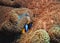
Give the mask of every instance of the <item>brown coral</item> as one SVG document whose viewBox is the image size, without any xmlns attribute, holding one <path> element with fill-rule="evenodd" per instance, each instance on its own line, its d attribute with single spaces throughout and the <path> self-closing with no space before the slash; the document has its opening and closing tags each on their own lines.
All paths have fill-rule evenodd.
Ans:
<svg viewBox="0 0 60 43">
<path fill-rule="evenodd" d="M 30 18 L 31 20 L 32 18 L 32 12 L 30 12 L 30 10 L 26 8 L 18 8 L 16 9 L 8 7 L 1 6 L 0 13 L 1 11 L 0 16 L 1 14 L 0 20 L 1 18 L 0 23 L 2 24 L 0 24 L 2 28 L 5 27 L 4 29 L 8 28 L 7 29 L 7 30 L 12 30 L 10 31 L 14 30 L 15 32 L 15 28 L 17 32 L 17 30 L 20 31 L 19 29 L 23 28 L 25 23 L 27 23 L 28 19 L 25 15 L 28 15 Z M 18 16 L 22 16 L 20 15 L 24 15 L 20 20 L 18 17 Z M 3 19 L 1 19 L 2 17 Z M 3 12 L 2 13 L 2 11 L 3 11 Z M 5 18 L 3 18 L 3 17 L 4 17 Z M 31 22 L 31 21 L 30 20 L 30 22 Z M 19 27 L 19 28 L 18 29 L 18 27 Z M 9 29 L 9 28 L 10 28 L 11 29 Z"/>
<path fill-rule="evenodd" d="M 0 29 L 3 23 L 4 22 L 9 19 L 9 15 L 10 17 L 9 13 L 6 13 L 12 10 L 12 8 L 8 7 L 8 10 L 6 6 L 4 9 L 4 6 L 0 6 Z"/>
</svg>

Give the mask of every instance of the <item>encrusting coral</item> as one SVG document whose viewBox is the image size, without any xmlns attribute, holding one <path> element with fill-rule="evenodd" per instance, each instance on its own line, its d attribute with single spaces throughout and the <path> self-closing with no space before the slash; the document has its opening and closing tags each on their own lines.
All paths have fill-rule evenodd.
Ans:
<svg viewBox="0 0 60 43">
<path fill-rule="evenodd" d="M 15 42 L 14 43 L 15 43 L 16 40 L 19 39 L 15 37 L 20 37 L 22 29 L 24 28 L 24 24 L 28 23 L 26 22 L 31 22 L 32 20 L 32 16 L 34 15 L 31 15 L 32 13 L 29 9 L 25 8 L 13 8 L 2 6 L 0 6 L 1 10 L 0 8 L 0 20 L 1 18 L 0 23 L 1 26 L 0 27 L 0 31 L 1 37 L 0 35 L 0 40 L 3 40 L 1 41 L 0 42 L 1 43 L 6 43 L 4 42 L 9 43 Z M 3 11 L 3 12 L 2 13 L 2 11 Z M 4 40 L 5 39 L 7 40 Z"/>
<path fill-rule="evenodd" d="M 47 32 L 45 31 L 47 30 L 41 29 L 37 30 L 36 31 L 23 34 L 20 39 L 17 40 L 18 43 L 50 43 L 50 38 Z M 25 36 L 25 37 L 24 38 L 24 36 Z M 24 40 L 24 41 L 23 42 L 23 40 Z"/>
<path fill-rule="evenodd" d="M 37 30 L 36 30 L 31 37 L 30 42 L 31 43 L 50 43 L 50 38 L 48 34 L 45 30 L 41 29 Z"/>
<path fill-rule="evenodd" d="M 1 12 L 2 17 L 3 15 L 7 17 L 4 18 L 2 19 L 6 21 L 3 21 L 2 24 L 1 29 L 3 30 L 4 29 L 5 30 L 12 31 L 16 32 L 14 31 L 20 31 L 23 27 L 24 29 L 24 24 L 28 23 L 26 22 L 31 22 L 32 20 L 32 13 L 29 9 L 25 8 L 21 8 L 13 9 L 15 8 L 10 8 L 10 10 L 7 14 L 7 12 L 5 12 L 5 9 L 8 9 L 9 7 L 0 6 L 3 8 L 1 9 L 0 10 L 4 10 L 4 12 L 6 13 Z M 9 18 L 8 16 L 9 14 Z M 7 19 L 5 19 L 5 18 L 6 18 Z"/>
<path fill-rule="evenodd" d="M 55 25 L 50 29 L 49 29 L 48 33 L 49 33 L 51 40 L 52 43 L 60 43 L 60 26 L 59 25 Z"/>
</svg>

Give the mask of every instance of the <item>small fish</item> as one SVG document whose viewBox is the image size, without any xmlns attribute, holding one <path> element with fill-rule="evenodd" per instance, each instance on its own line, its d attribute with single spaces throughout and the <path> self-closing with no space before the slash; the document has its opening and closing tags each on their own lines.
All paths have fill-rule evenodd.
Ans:
<svg viewBox="0 0 60 43">
<path fill-rule="evenodd" d="M 32 27 L 33 23 L 32 22 L 28 24 L 25 24 L 24 26 L 25 32 L 29 32 L 27 31 Z"/>
</svg>

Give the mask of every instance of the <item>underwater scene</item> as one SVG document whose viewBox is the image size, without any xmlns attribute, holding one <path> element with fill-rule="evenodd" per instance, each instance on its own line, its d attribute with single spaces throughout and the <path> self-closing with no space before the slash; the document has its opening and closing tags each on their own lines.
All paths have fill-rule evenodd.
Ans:
<svg viewBox="0 0 60 43">
<path fill-rule="evenodd" d="M 0 0 L 0 43 L 60 43 L 60 0 Z"/>
</svg>

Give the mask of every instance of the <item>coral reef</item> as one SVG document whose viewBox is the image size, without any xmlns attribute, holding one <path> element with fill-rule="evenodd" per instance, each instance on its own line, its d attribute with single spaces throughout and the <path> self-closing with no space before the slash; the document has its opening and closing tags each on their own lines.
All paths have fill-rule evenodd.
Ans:
<svg viewBox="0 0 60 43">
<path fill-rule="evenodd" d="M 59 0 L 0 0 L 0 33 L 3 33 L 1 34 L 2 37 L 6 36 L 5 39 L 7 39 L 9 42 L 6 43 L 60 43 L 59 41 L 60 41 L 60 37 L 59 36 L 60 36 L 60 33 L 59 33 L 60 29 L 59 29 L 60 27 L 59 26 L 54 26 L 56 24 L 56 25 L 60 25 L 60 1 Z M 28 30 L 28 32 L 21 34 L 21 33 L 19 33 L 19 32 L 21 32 L 22 29 L 23 29 L 24 26 L 27 22 L 33 22 L 33 25 L 32 28 Z M 14 40 L 13 42 L 10 42 L 11 40 L 7 38 L 6 38 L 8 36 L 9 38 L 13 38 Z M 20 37 L 17 40 L 15 40 L 16 37 L 15 36 Z M 51 38 L 51 42 L 50 42 L 50 38 Z M 1 43 L 4 43 L 5 41 L 4 42 L 3 41 Z M 4 30 L 4 31 L 1 31 L 1 30 Z M 3 40 L 4 38 L 1 38 Z M 5 31 L 6 29 L 7 31 Z M 3 36 L 2 34 L 4 34 Z M 44 29 L 42 30 L 42 29 Z M 48 31 L 46 32 L 46 31 Z M 47 33 L 47 32 L 49 32 Z M 49 33 L 49 35 L 48 34 Z M 8 7 L 7 6 L 8 6 Z M 1 18 L 2 18 L 2 19 Z M 53 27 L 54 26 L 54 27 Z M 16 33 L 15 32 L 16 32 Z M 18 33 L 17 32 L 18 32 Z M 50 37 L 49 37 L 50 36 Z"/>
<path fill-rule="evenodd" d="M 39 26 L 37 26 L 41 28 L 49 29 L 54 23 L 60 23 L 58 22 L 60 20 L 58 16 L 60 16 L 60 14 L 59 13 L 60 11 L 59 10 L 60 8 L 59 5 L 60 5 L 59 0 L 13 0 L 13 1 L 12 0 L 7 0 L 5 1 L 5 0 L 0 1 L 2 3 L 5 5 L 13 6 L 14 4 L 19 4 L 21 7 L 24 7 L 24 8 L 29 8 L 33 13 L 34 14 L 35 18 L 34 18 L 34 21 L 35 22 L 34 25 L 38 25 L 38 24 L 35 24 L 39 22 Z M 55 17 L 57 15 L 57 17 Z M 36 21 L 38 19 L 38 21 Z M 12 4 L 10 5 L 10 4 Z M 47 4 L 48 3 L 48 4 Z M 55 16 L 54 15 L 55 15 Z M 59 19 L 59 20 L 58 19 Z M 48 22 L 49 21 L 49 22 Z"/>
</svg>

